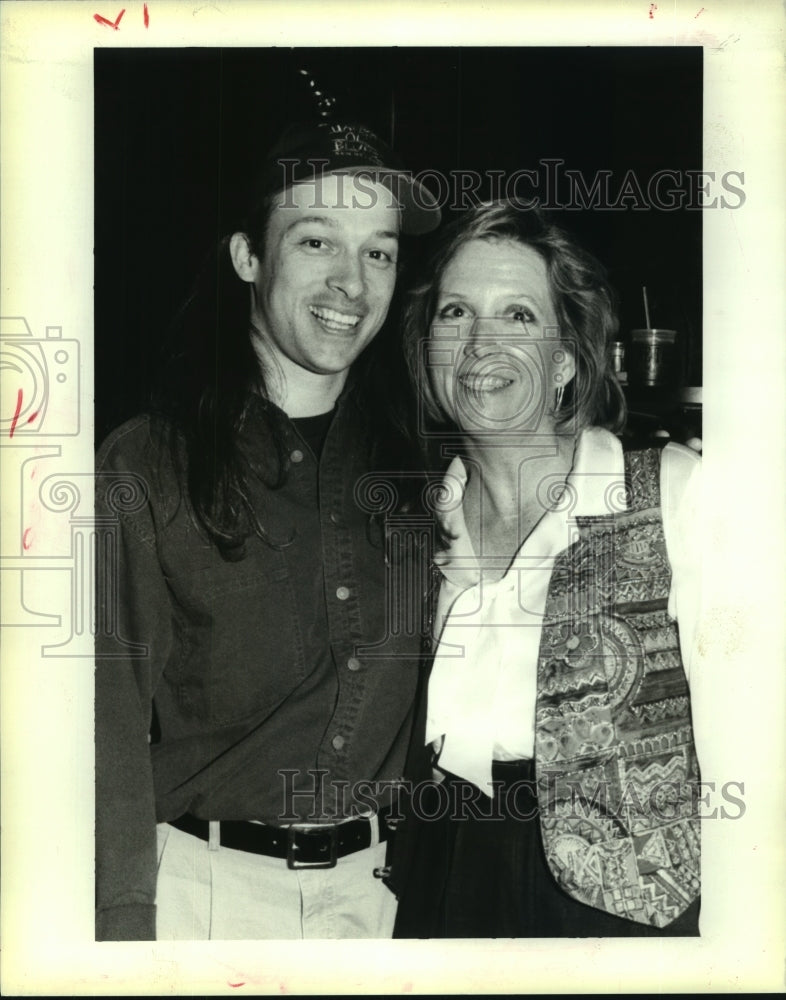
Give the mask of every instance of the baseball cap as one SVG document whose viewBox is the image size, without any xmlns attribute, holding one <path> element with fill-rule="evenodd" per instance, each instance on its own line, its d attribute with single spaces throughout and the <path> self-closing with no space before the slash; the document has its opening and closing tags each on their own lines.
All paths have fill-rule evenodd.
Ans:
<svg viewBox="0 0 786 1000">
<path fill-rule="evenodd" d="M 314 180 L 318 175 L 335 173 L 356 174 L 361 173 L 390 190 L 402 209 L 402 232 L 411 235 L 425 234 L 437 228 L 441 218 L 440 207 L 433 194 L 406 170 L 387 144 L 365 126 L 354 123 L 342 124 L 331 122 L 301 123 L 288 127 L 269 152 L 263 173 L 261 195 L 266 196 L 285 189 L 299 182 Z"/>
</svg>

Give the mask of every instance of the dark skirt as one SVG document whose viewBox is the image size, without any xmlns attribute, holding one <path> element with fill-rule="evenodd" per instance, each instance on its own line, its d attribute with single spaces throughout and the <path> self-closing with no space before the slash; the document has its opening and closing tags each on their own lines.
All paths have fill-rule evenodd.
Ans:
<svg viewBox="0 0 786 1000">
<path fill-rule="evenodd" d="M 546 863 L 538 820 L 532 760 L 494 764 L 492 778 L 501 784 L 493 801 L 470 783 L 450 775 L 442 787 L 422 785 L 413 797 L 412 808 L 400 831 L 402 851 L 393 854 L 394 871 L 399 854 L 403 870 L 398 873 L 399 908 L 394 933 L 395 938 L 468 938 L 698 936 L 699 899 L 668 927 L 660 929 L 620 918 L 574 900 L 557 885 Z"/>
</svg>

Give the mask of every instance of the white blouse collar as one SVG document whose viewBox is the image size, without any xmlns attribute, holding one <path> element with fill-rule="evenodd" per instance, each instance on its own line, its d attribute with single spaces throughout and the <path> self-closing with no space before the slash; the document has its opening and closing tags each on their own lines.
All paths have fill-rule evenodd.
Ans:
<svg viewBox="0 0 786 1000">
<path fill-rule="evenodd" d="M 540 524 L 548 518 L 556 518 L 562 523 L 571 518 L 617 513 L 626 509 L 624 482 L 624 463 L 622 447 L 618 438 L 606 429 L 593 427 L 582 430 L 578 439 L 572 468 L 567 478 L 564 499 L 545 515 Z M 450 540 L 446 549 L 436 555 L 434 560 L 447 580 L 458 586 L 467 587 L 479 582 L 478 562 L 466 524 L 463 508 L 463 500 L 469 473 L 459 455 L 453 458 L 443 478 L 442 497 L 436 508 L 443 530 Z"/>
</svg>

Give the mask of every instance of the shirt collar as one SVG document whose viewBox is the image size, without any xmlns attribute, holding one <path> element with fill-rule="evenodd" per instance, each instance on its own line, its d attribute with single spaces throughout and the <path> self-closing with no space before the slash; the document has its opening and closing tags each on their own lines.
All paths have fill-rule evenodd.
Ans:
<svg viewBox="0 0 786 1000">
<path fill-rule="evenodd" d="M 567 481 L 576 498 L 575 504 L 570 512 L 572 516 L 598 516 L 618 513 L 626 509 L 624 497 L 624 462 L 621 441 L 604 428 L 586 428 L 578 438 L 573 467 Z"/>
<path fill-rule="evenodd" d="M 563 507 L 559 503 L 556 510 L 547 512 L 546 517 L 554 515 L 564 520 L 568 518 L 609 515 L 626 509 L 624 483 L 624 463 L 622 447 L 618 438 L 606 429 L 593 427 L 583 430 L 578 437 L 573 466 L 567 478 L 567 494 L 575 498 Z M 444 476 L 442 496 L 436 506 L 436 512 L 445 533 L 449 539 L 447 548 L 435 556 L 435 561 L 448 581 L 456 585 L 466 587 L 478 582 L 477 558 L 467 528 L 463 510 L 463 499 L 468 477 L 467 468 L 459 455 L 453 458 Z"/>
</svg>

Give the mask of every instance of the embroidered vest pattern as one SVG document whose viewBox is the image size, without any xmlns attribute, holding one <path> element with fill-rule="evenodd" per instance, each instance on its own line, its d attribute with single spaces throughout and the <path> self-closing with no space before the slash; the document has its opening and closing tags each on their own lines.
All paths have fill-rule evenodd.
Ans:
<svg viewBox="0 0 786 1000">
<path fill-rule="evenodd" d="M 627 510 L 606 517 L 576 518 L 578 538 L 556 561 L 548 593 L 538 667 L 535 752 L 542 837 L 548 865 L 559 885 L 576 900 L 632 921 L 663 927 L 679 916 L 700 893 L 700 836 L 697 793 L 699 774 L 691 723 L 688 689 L 680 654 L 677 627 L 666 611 L 671 579 L 660 509 L 660 451 L 651 450 L 625 453 Z"/>
</svg>

